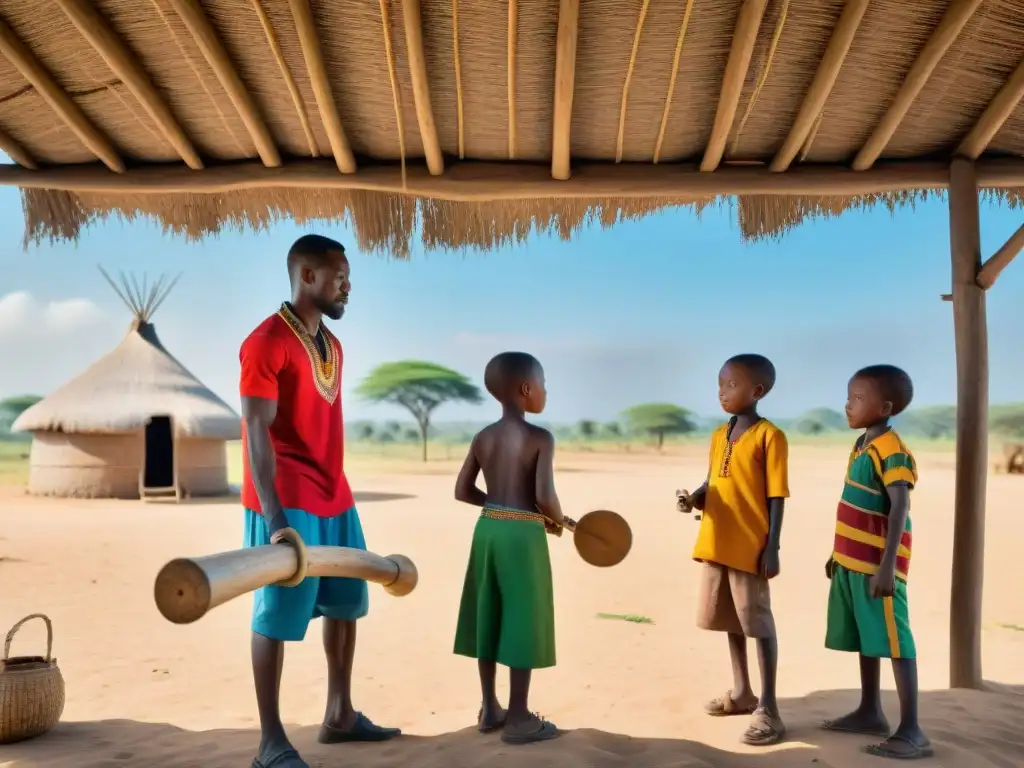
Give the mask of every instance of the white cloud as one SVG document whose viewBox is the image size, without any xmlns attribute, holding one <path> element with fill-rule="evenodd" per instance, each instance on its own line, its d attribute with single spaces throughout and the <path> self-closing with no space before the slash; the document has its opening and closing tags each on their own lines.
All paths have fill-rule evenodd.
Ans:
<svg viewBox="0 0 1024 768">
<path fill-rule="evenodd" d="M 39 301 L 27 291 L 18 291 L 0 297 L 0 339 L 16 337 L 76 333 L 93 329 L 107 317 L 102 309 L 89 299 L 75 298 L 44 303 Z"/>
</svg>

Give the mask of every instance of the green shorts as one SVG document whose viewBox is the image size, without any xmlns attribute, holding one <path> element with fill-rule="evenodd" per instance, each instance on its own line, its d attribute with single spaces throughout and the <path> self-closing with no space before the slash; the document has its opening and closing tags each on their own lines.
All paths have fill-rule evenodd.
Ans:
<svg viewBox="0 0 1024 768">
<path fill-rule="evenodd" d="M 830 649 L 857 653 L 872 658 L 916 659 L 916 648 L 910 627 L 906 583 L 896 578 L 894 595 L 889 598 L 875 598 L 871 596 L 869 583 L 872 576 L 852 571 L 834 562 L 828 605 L 825 646 Z"/>
<path fill-rule="evenodd" d="M 546 531 L 540 514 L 489 506 L 484 509 L 476 525 L 463 590 L 454 645 L 454 653 L 487 661 L 493 661 L 514 669 L 538 669 L 554 666 L 556 661 L 552 578 Z"/>
</svg>

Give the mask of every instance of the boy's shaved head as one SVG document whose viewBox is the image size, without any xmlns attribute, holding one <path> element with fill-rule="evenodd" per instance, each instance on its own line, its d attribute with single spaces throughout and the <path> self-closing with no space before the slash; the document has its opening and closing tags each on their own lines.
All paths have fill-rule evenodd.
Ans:
<svg viewBox="0 0 1024 768">
<path fill-rule="evenodd" d="M 759 385 L 763 388 L 762 398 L 772 390 L 776 381 L 776 374 L 775 367 L 769 359 L 759 354 L 741 354 L 732 357 L 726 361 L 725 365 L 743 368 L 748 373 L 752 384 Z"/>
<path fill-rule="evenodd" d="M 521 352 L 504 352 L 492 358 L 485 368 L 484 382 L 488 392 L 498 400 L 503 401 L 511 395 L 523 382 L 527 382 L 536 377 L 541 368 L 539 361 L 530 354 Z"/>
<path fill-rule="evenodd" d="M 892 404 L 891 416 L 897 415 L 906 409 L 912 400 L 914 392 L 912 380 L 906 372 L 893 365 L 882 364 L 869 366 L 861 369 L 854 375 L 854 379 L 868 380 L 875 384 L 881 397 Z"/>
</svg>

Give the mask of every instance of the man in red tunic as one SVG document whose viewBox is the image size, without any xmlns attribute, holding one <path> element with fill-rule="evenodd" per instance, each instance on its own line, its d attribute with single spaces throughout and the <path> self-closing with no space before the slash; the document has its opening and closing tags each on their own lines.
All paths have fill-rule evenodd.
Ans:
<svg viewBox="0 0 1024 768">
<path fill-rule="evenodd" d="M 287 258 L 292 298 L 254 330 L 244 342 L 240 350 L 243 451 L 246 459 L 242 495 L 245 512 L 245 547 L 280 543 L 291 528 L 308 546 L 327 545 L 366 549 L 362 529 L 343 467 L 344 441 L 341 395 L 342 349 L 338 340 L 322 323 L 323 315 L 338 321 L 344 313 L 350 290 L 350 266 L 341 243 L 316 235 L 304 235 L 293 244 Z M 368 614 L 367 583 L 357 579 L 308 577 L 295 587 L 269 586 L 255 592 L 252 626 L 252 661 L 262 740 L 252 768 L 308 768 L 287 738 L 279 713 L 279 691 L 285 641 L 302 641 L 311 618 L 324 617 L 323 639 L 328 669 L 328 703 L 318 739 L 322 743 L 387 740 L 401 733 L 398 729 L 379 727 L 353 708 L 350 693 L 357 620 Z"/>
</svg>

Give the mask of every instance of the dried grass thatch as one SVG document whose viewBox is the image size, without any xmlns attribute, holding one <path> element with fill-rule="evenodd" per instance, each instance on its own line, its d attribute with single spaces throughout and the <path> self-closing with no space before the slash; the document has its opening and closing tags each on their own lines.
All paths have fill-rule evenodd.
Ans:
<svg viewBox="0 0 1024 768">
<path fill-rule="evenodd" d="M 170 232 L 196 238 L 236 226 L 260 229 L 283 217 L 306 220 L 350 217 L 362 246 L 406 256 L 417 233 L 426 248 L 492 247 L 540 228 L 566 237 L 591 220 L 606 225 L 678 205 L 707 206 L 717 194 L 563 198 L 553 178 L 550 198 L 523 201 L 420 199 L 401 190 L 254 188 L 225 193 L 132 191 L 132 171 L 149 164 L 184 162 L 194 167 L 259 160 L 269 168 L 312 157 L 350 172 L 384 163 L 425 164 L 440 175 L 461 161 L 549 163 L 558 179 L 569 160 L 557 147 L 571 145 L 572 163 L 645 163 L 654 175 L 667 164 L 700 162 L 706 171 L 740 164 L 781 169 L 827 164 L 865 168 L 885 161 L 943 159 L 952 155 L 1024 157 L 1024 0 L 552 0 L 145 0 L 0 0 L 0 18 L 31 51 L 45 74 L 27 65 L 0 33 L 0 148 L 37 174 L 53 174 L 52 167 L 101 162 L 125 178 L 121 189 L 102 191 L 65 184 L 24 190 L 27 241 L 77 237 L 89 223 L 111 216 L 155 218 Z M 787 194 L 740 198 L 737 209 L 745 238 L 777 235 L 809 216 L 834 215 L 855 205 L 899 205 L 918 196 L 905 190 L 864 196 Z M 1012 183 L 993 193 L 1020 202 Z M 199 31 L 204 24 L 223 44 L 219 50 Z M 566 83 L 561 61 L 575 62 L 574 76 Z M 849 43 L 836 60 L 831 49 L 845 35 Z M 576 36 L 559 37 L 560 19 Z M 51 92 L 60 88 L 70 106 Z"/>
<path fill-rule="evenodd" d="M 154 415 L 170 416 L 178 436 L 227 440 L 240 440 L 240 419 L 231 408 L 207 388 L 162 346 L 151 321 L 153 315 L 175 284 L 161 279 L 151 288 L 122 276 L 121 287 L 109 282 L 132 312 L 133 318 L 129 332 L 118 346 L 95 362 L 90 367 L 20 415 L 11 429 L 26 432 L 61 432 L 71 434 L 104 434 L 134 432 L 144 428 Z"/>
</svg>

